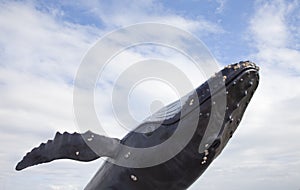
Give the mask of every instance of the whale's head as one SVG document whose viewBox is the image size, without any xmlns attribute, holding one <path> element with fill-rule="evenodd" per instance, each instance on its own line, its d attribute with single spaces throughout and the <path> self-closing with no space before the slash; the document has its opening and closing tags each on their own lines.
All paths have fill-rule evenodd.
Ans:
<svg viewBox="0 0 300 190">
<path fill-rule="evenodd" d="M 229 65 L 218 72 L 197 88 L 180 99 L 162 108 L 147 119 L 133 131 L 129 133 L 122 139 L 122 143 L 128 146 L 138 148 L 142 148 L 140 162 L 146 162 L 144 157 L 145 153 L 145 149 L 150 147 L 151 151 L 159 152 L 162 163 L 178 155 L 178 157 L 185 154 L 192 155 L 196 160 L 203 155 L 203 164 L 208 165 L 220 154 L 230 139 L 240 123 L 244 113 L 258 85 L 259 79 L 258 73 L 259 69 L 255 64 L 249 61 Z M 150 154 L 147 158 L 147 164 L 150 163 L 147 167 L 152 165 L 153 156 Z M 123 149 L 125 153 L 131 151 Z M 173 151 L 163 151 L 168 149 Z M 131 161 L 127 158 L 126 162 Z M 137 162 L 135 158 L 134 163 Z M 126 160 L 122 157 L 122 160 Z"/>
<path fill-rule="evenodd" d="M 257 88 L 259 81 L 259 67 L 250 61 L 246 61 L 228 65 L 215 75 L 223 78 L 223 94 L 220 90 L 213 95 L 210 96 L 211 102 L 211 117 L 216 117 L 210 120 L 216 120 L 220 121 L 219 124 L 208 126 L 215 129 L 206 128 L 206 131 L 212 130 L 208 134 L 207 138 L 214 139 L 210 146 L 215 152 L 214 159 L 219 155 L 234 133 L 240 123 L 242 118 L 249 103 L 254 93 Z M 214 96 L 218 97 L 215 99 L 217 100 L 223 95 L 222 105 L 216 105 L 215 111 L 213 110 L 214 104 L 212 98 Z M 211 79 L 211 85 L 216 81 L 218 77 L 214 77 Z M 201 145 L 199 149 L 200 152 Z"/>
</svg>

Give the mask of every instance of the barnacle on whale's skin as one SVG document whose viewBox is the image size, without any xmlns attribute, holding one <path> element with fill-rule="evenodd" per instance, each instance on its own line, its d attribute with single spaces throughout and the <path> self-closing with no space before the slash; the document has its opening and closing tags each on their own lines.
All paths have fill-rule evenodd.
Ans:
<svg viewBox="0 0 300 190">
<path fill-rule="evenodd" d="M 113 189 L 117 190 L 122 189 L 138 190 L 142 189 L 146 190 L 161 189 L 183 190 L 186 189 L 197 180 L 212 162 L 222 151 L 240 123 L 244 113 L 259 83 L 259 67 L 249 61 L 243 61 L 241 62 L 229 65 L 217 73 L 196 89 L 192 93 L 187 95 L 185 104 L 181 106 L 175 102 L 163 108 L 145 120 L 145 122 L 139 125 L 136 130 L 130 132 L 121 140 L 98 135 L 90 131 L 82 134 L 76 133 L 71 134 L 67 133 L 56 133 L 54 139 L 42 144 L 25 155 L 25 157 L 16 165 L 16 170 L 20 170 L 35 165 L 52 161 L 58 159 L 71 159 L 81 161 L 91 161 L 101 157 L 107 157 L 112 160 L 124 159 L 131 161 L 135 157 L 134 153 L 129 151 L 124 151 L 119 145 L 121 144 L 137 148 L 154 146 L 164 142 L 176 131 L 179 121 L 187 130 L 193 122 L 197 121 L 196 129 L 187 145 L 183 147 L 181 151 L 173 157 L 162 163 L 149 167 L 136 168 L 120 166 L 109 161 L 106 161 L 85 188 L 85 190 Z M 225 95 L 224 110 L 224 115 L 220 114 L 222 108 L 217 106 L 221 103 L 213 99 L 221 95 Z M 151 158 L 155 160 L 162 152 L 154 152 Z M 214 133 L 214 127 L 219 129 Z M 177 146 L 175 143 L 170 149 Z M 97 148 L 91 149 L 89 145 Z M 213 108 L 218 108 L 214 113 Z M 222 88 L 225 94 L 221 94 Z M 215 121 L 221 121 L 220 125 Z M 206 131 L 213 131 L 209 133 Z"/>
</svg>

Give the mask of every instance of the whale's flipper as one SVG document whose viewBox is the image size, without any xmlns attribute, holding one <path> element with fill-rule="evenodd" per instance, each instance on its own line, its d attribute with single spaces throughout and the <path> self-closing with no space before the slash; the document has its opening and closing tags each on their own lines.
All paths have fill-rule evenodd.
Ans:
<svg viewBox="0 0 300 190">
<path fill-rule="evenodd" d="M 54 140 L 50 140 L 46 143 L 42 143 L 39 147 L 34 148 L 31 152 L 27 153 L 21 161 L 16 165 L 16 170 L 21 170 L 28 167 L 39 164 L 44 163 L 50 162 L 57 159 L 71 159 L 81 161 L 91 161 L 96 159 L 100 157 L 107 157 L 114 158 L 118 152 L 119 144 L 120 140 L 99 135 L 95 134 L 90 131 L 88 131 L 82 134 L 76 133 L 70 134 L 66 132 L 61 135 L 58 131 L 56 134 Z M 89 148 L 93 146 L 93 150 Z"/>
</svg>

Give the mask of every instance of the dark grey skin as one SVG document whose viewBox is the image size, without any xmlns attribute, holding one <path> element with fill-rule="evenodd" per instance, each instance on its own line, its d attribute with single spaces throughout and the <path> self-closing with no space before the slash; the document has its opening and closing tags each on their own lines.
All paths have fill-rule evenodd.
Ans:
<svg viewBox="0 0 300 190">
<path fill-rule="evenodd" d="M 258 67 L 253 63 L 247 61 L 230 65 L 226 67 L 195 90 L 195 92 L 188 95 L 188 101 L 179 109 L 174 111 L 174 106 L 170 105 L 166 107 L 168 117 L 157 123 L 157 118 L 143 123 L 137 127 L 137 130 L 130 132 L 121 140 L 111 138 L 95 134 L 89 131 L 83 134 L 57 133 L 54 139 L 42 144 L 28 153 L 16 167 L 17 171 L 38 164 L 49 162 L 56 159 L 70 159 L 82 161 L 91 161 L 101 157 L 107 157 L 112 161 L 106 161 L 85 188 L 85 190 L 101 190 L 105 189 L 118 190 L 163 190 L 167 189 L 178 190 L 186 189 L 194 183 L 202 174 L 216 157 L 220 154 L 238 126 L 249 103 L 259 83 Z M 179 122 L 187 129 L 196 121 L 197 127 L 187 144 L 180 152 L 168 160 L 157 165 L 142 168 L 124 167 L 113 163 L 113 160 L 131 156 L 126 152 L 122 151 L 118 145 L 120 143 L 130 147 L 141 148 L 145 148 L 161 144 L 173 135 L 178 126 Z M 211 108 L 217 103 L 212 101 L 213 97 L 221 96 L 225 91 L 225 112 L 222 118 L 217 115 L 222 115 L 220 109 L 213 113 Z M 207 138 L 204 134 L 210 127 L 219 127 L 214 125 L 208 125 L 210 119 L 219 121 L 220 125 L 217 133 L 212 134 Z M 211 142 L 206 144 L 204 151 L 200 151 L 199 147 L 201 143 L 207 140 Z M 191 97 L 198 99 L 196 106 L 192 106 Z M 146 132 L 150 126 L 156 126 L 155 130 Z M 225 86 L 219 85 L 220 77 L 224 82 Z M 154 153 L 153 158 L 154 160 L 161 152 Z M 214 88 L 210 84 L 217 84 Z"/>
</svg>

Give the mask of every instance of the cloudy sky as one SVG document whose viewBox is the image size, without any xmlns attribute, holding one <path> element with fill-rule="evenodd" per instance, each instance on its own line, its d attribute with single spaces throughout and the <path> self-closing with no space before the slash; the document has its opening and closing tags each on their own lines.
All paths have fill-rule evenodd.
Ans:
<svg viewBox="0 0 300 190">
<path fill-rule="evenodd" d="M 0 143 L 0 189 L 61 190 L 82 190 L 102 163 L 102 159 L 89 163 L 82 163 L 64 160 L 38 166 L 19 172 L 14 171 L 14 167 L 28 150 L 53 137 L 56 131 L 77 131 L 73 111 L 73 85 L 77 70 L 83 58 L 91 47 L 106 34 L 122 27 L 138 23 L 149 22 L 166 23 L 187 31 L 199 38 L 206 46 L 221 67 L 242 60 L 250 60 L 257 63 L 261 69 L 260 74 L 261 80 L 257 91 L 254 96 L 236 133 L 224 151 L 190 189 L 195 190 L 199 189 L 206 190 L 228 189 L 237 190 L 267 189 L 280 190 L 285 189 L 300 190 L 300 139 L 299 116 L 300 96 L 300 1 L 266 0 L 251 1 L 227 0 L 157 1 L 153 0 L 137 1 L 92 1 L 88 0 L 70 1 L 11 1 L 0 0 Z M 169 50 L 146 49 L 125 53 L 115 60 L 115 62 L 133 62 L 144 59 L 149 52 L 160 58 L 168 57 L 170 62 L 184 62 L 184 58 Z M 105 111 L 107 101 L 101 103 L 101 99 L 108 95 L 111 84 L 107 80 L 95 90 L 99 96 L 97 105 L 102 105 L 103 109 L 95 110 L 100 114 L 110 114 Z M 145 108 L 153 96 L 159 94 L 140 90 L 147 101 Z M 165 97 L 160 94 L 158 98 L 169 100 L 174 99 L 177 94 L 168 93 Z M 134 99 L 141 100 L 141 92 L 137 93 Z M 110 118 L 103 123 L 114 125 Z M 135 112 L 137 118 L 145 117 L 146 111 L 143 116 Z M 116 73 L 117 68 L 113 66 L 111 70 Z M 137 110 L 132 104 L 132 113 Z M 162 85 L 158 91 L 166 89 Z"/>
</svg>

